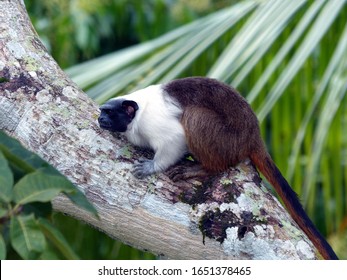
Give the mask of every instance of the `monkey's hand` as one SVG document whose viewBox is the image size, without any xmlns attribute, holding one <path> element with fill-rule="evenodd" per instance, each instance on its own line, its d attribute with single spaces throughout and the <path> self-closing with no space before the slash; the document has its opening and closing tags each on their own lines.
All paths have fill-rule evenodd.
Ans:
<svg viewBox="0 0 347 280">
<path fill-rule="evenodd" d="M 136 162 L 134 163 L 132 172 L 134 176 L 140 179 L 141 179 L 156 172 L 154 162 L 154 160 L 144 159 L 146 158 L 141 158 Z"/>
</svg>

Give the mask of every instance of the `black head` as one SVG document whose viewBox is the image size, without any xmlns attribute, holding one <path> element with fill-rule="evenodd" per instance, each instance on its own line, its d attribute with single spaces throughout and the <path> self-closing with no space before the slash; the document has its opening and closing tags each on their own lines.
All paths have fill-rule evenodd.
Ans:
<svg viewBox="0 0 347 280">
<path fill-rule="evenodd" d="M 129 123 L 134 119 L 136 112 L 139 108 L 136 102 L 134 101 L 122 99 L 112 99 L 103 104 L 100 108 L 101 112 L 98 121 L 101 128 L 115 132 L 125 132 Z"/>
</svg>

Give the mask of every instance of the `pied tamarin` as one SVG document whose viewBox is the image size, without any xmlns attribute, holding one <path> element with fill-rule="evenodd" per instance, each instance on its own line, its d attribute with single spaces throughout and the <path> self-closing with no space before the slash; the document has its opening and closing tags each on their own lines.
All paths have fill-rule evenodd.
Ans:
<svg viewBox="0 0 347 280">
<path fill-rule="evenodd" d="M 141 178 L 151 174 L 164 171 L 179 161 L 188 153 L 192 154 L 195 159 L 200 163 L 202 168 L 184 173 L 176 174 L 176 180 L 205 174 L 213 174 L 224 171 L 231 166 L 235 165 L 249 157 L 259 170 L 273 186 L 283 201 L 286 207 L 295 221 L 306 234 L 325 259 L 337 259 L 336 255 L 330 246 L 315 227 L 304 210 L 298 199 L 297 195 L 286 181 L 268 153 L 261 137 L 258 121 L 255 114 L 247 102 L 235 89 L 214 79 L 199 77 L 192 77 L 172 81 L 165 84 L 151 86 L 124 96 L 111 99 L 100 107 L 101 113 L 98 120 L 101 128 L 112 131 L 124 133 L 128 140 L 136 146 L 151 148 L 155 153 L 153 160 L 141 160 L 135 164 L 133 172 L 136 177 Z"/>
</svg>

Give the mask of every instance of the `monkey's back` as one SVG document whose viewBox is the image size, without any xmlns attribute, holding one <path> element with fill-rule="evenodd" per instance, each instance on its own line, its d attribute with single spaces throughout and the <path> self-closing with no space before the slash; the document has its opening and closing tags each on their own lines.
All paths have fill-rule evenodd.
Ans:
<svg viewBox="0 0 347 280">
<path fill-rule="evenodd" d="M 213 79 L 202 77 L 192 77 L 172 81 L 163 86 L 164 91 L 177 101 L 183 109 L 181 122 L 185 130 L 188 146 L 191 151 L 203 165 L 207 169 L 213 171 L 222 171 L 248 157 L 256 148 L 263 147 L 263 143 L 260 137 L 259 125 L 256 116 L 247 102 L 236 90 L 225 84 Z"/>
</svg>

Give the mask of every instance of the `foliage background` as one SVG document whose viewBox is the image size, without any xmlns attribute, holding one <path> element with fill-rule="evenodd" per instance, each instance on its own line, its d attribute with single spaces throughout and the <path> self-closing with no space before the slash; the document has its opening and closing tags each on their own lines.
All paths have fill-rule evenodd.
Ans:
<svg viewBox="0 0 347 280">
<path fill-rule="evenodd" d="M 308 213 L 323 234 L 327 236 L 340 257 L 347 259 L 347 100 L 347 8 L 345 0 L 257 0 L 230 1 L 226 0 L 150 0 L 146 1 L 128 0 L 101 0 L 97 1 L 77 0 L 25 0 L 26 5 L 33 23 L 41 38 L 55 59 L 90 96 L 100 103 L 115 95 L 122 94 L 146 85 L 185 76 L 200 75 L 214 77 L 233 85 L 248 99 L 259 117 L 264 138 L 275 161 L 300 197 Z M 54 215 L 55 222 L 78 255 L 84 259 L 122 259 L 153 258 L 150 254 L 137 251 L 109 238 L 81 223 L 59 214 Z"/>
</svg>

